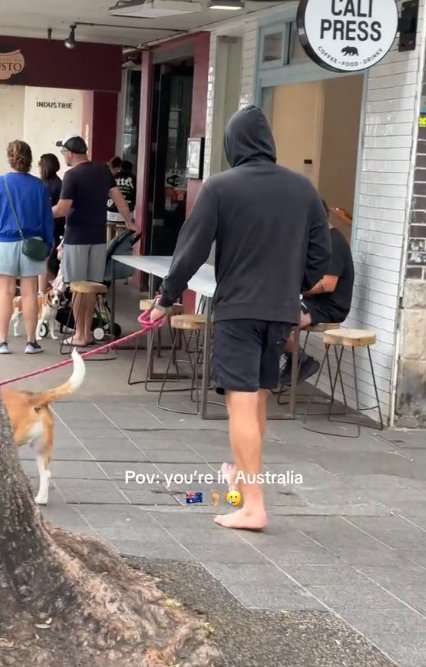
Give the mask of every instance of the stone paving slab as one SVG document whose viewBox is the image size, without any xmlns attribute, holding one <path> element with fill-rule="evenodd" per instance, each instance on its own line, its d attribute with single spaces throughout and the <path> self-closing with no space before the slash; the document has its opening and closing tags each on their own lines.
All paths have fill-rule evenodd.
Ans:
<svg viewBox="0 0 426 667">
<path fill-rule="evenodd" d="M 306 611 L 325 611 L 324 605 L 303 588 L 289 580 L 284 573 L 280 572 L 270 563 L 221 563 L 208 561 L 203 563 L 208 571 L 214 576 L 246 607 L 250 609 L 269 609 L 287 612 L 302 609 Z M 255 587 L 252 582 L 256 582 Z"/>
<path fill-rule="evenodd" d="M 412 448 L 426 449 L 426 430 L 421 430 L 409 431 L 404 429 L 399 430 L 390 429 L 384 432 L 379 436 L 401 449 Z"/>
<path fill-rule="evenodd" d="M 302 475 L 303 484 L 272 485 L 265 489 L 272 524 L 263 534 L 229 532 L 217 527 L 212 520 L 214 513 L 233 511 L 225 505 L 226 488 L 222 485 L 197 483 L 198 488 L 188 488 L 185 479 L 166 488 L 163 476 L 173 474 L 216 473 L 223 459 L 229 460 L 227 422 L 206 422 L 196 418 L 165 413 L 157 408 L 155 395 L 120 400 L 100 399 L 90 402 L 72 401 L 58 404 L 58 426 L 55 443 L 51 500 L 44 512 L 46 517 L 70 530 L 97 535 L 115 545 L 121 552 L 149 558 L 201 563 L 244 606 L 251 609 L 285 610 L 289 613 L 334 612 L 369 639 L 401 667 L 426 666 L 420 661 L 426 634 L 426 603 L 421 591 L 426 590 L 426 498 L 423 435 L 413 437 L 399 431 L 380 434 L 366 428 L 359 440 L 325 437 L 305 431 L 298 422 L 269 422 L 263 472 Z M 19 454 L 35 488 L 37 484 L 37 468 L 30 451 L 23 448 Z M 125 471 L 156 476 L 143 484 L 125 483 Z M 201 490 L 204 502 L 202 506 L 186 506 L 186 491 Z M 220 508 L 211 506 L 211 490 L 216 486 L 222 494 Z"/>
</svg>

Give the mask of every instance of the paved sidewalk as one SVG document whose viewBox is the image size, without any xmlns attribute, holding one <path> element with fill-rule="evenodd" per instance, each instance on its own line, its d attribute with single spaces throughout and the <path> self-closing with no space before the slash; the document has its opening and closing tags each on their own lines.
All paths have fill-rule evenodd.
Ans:
<svg viewBox="0 0 426 667">
<path fill-rule="evenodd" d="M 265 487 L 272 523 L 264 534 L 237 533 L 218 528 L 213 523 L 214 508 L 210 496 L 212 489 L 221 490 L 222 511 L 227 511 L 224 486 L 197 481 L 199 475 L 216 474 L 223 460 L 229 460 L 226 422 L 202 420 L 159 410 L 154 395 L 63 402 L 56 405 L 57 423 L 53 466 L 53 486 L 49 506 L 44 512 L 48 519 L 70 530 L 97 534 L 115 544 L 123 553 L 145 557 L 199 562 L 248 609 L 265 609 L 292 612 L 333 612 L 366 637 L 400 667 L 426 667 L 426 432 L 385 431 L 382 435 L 366 428 L 360 439 L 322 436 L 303 430 L 299 422 L 269 422 L 265 453 L 265 471 L 286 476 L 289 482 L 303 480 L 303 484 L 275 484 Z M 24 467 L 37 484 L 37 469 L 30 450 L 21 451 Z M 186 506 L 186 491 L 203 491 L 204 505 Z M 144 483 L 125 482 L 126 470 L 145 476 Z M 187 478 L 166 483 L 165 475 L 188 474 Z M 179 398 L 167 396 L 171 405 L 182 405 Z"/>
</svg>

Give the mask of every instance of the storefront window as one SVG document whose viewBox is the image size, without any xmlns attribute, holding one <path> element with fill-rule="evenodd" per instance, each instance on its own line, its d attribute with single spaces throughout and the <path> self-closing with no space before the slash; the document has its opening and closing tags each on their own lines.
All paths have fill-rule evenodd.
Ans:
<svg viewBox="0 0 426 667">
<path fill-rule="evenodd" d="M 125 105 L 124 125 L 123 148 L 123 159 L 132 162 L 136 173 L 137 163 L 139 132 L 140 101 L 141 85 L 141 72 L 138 70 L 128 70 L 128 79 L 126 89 L 127 91 Z"/>
<path fill-rule="evenodd" d="M 295 64 L 301 62 L 305 62 L 309 61 L 309 57 L 304 50 L 300 42 L 296 23 L 292 22 L 290 25 L 289 35 L 290 33 L 289 45 L 288 64 Z"/>
<path fill-rule="evenodd" d="M 283 52 L 283 35 L 282 31 L 266 34 L 264 38 L 263 49 L 263 53 L 262 62 L 267 63 L 277 61 L 281 61 Z"/>
<path fill-rule="evenodd" d="M 362 74 L 262 88 L 261 106 L 270 122 L 276 145 L 278 163 L 302 174 L 310 180 L 331 208 L 344 209 L 352 214 L 354 205 L 360 126 L 364 78 Z M 351 222 L 332 213 L 331 223 L 340 230 L 349 242 L 351 238 Z"/>
</svg>

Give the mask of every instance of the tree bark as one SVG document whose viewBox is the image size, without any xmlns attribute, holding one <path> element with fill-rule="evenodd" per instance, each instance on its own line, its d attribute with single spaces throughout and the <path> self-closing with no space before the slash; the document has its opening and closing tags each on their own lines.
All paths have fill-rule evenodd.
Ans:
<svg viewBox="0 0 426 667">
<path fill-rule="evenodd" d="M 93 538 L 71 534 L 45 523 L 33 500 L 30 485 L 22 469 L 14 446 L 7 412 L 0 399 L 0 666 L 42 665 L 46 667 L 106 667 L 110 664 L 121 667 L 213 667 L 218 654 L 210 638 L 208 625 L 174 600 L 167 600 L 152 578 L 129 567 L 116 551 Z"/>
</svg>

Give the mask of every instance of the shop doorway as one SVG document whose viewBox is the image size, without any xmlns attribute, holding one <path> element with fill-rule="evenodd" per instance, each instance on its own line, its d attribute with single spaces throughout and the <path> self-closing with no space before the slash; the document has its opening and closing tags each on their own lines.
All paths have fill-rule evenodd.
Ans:
<svg viewBox="0 0 426 667">
<path fill-rule="evenodd" d="M 186 214 L 187 186 L 186 172 L 187 146 L 191 125 L 194 64 L 193 57 L 160 64 L 154 66 L 154 91 L 151 139 L 151 154 L 148 190 L 148 204 L 145 255 L 173 255 L 179 232 L 185 220 Z"/>
<path fill-rule="evenodd" d="M 264 89 L 263 105 L 270 121 L 277 149 L 278 163 L 304 175 L 310 179 L 330 207 L 341 207 L 353 214 L 355 195 L 364 76 L 358 75 L 316 81 L 311 81 Z M 350 243 L 352 230 L 350 225 L 333 216 L 332 224 L 339 229 Z"/>
</svg>

